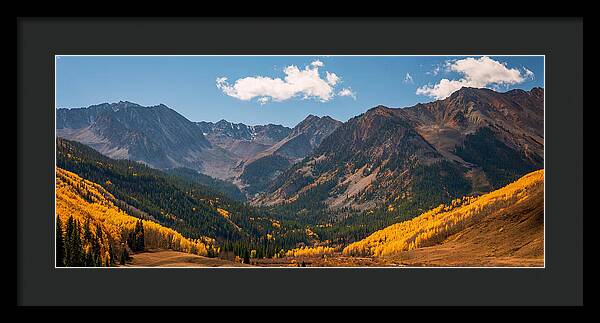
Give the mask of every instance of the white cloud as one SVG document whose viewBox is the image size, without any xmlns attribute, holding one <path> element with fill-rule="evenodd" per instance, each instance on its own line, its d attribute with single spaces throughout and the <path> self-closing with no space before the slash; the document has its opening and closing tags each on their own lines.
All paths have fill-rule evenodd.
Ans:
<svg viewBox="0 0 600 323">
<path fill-rule="evenodd" d="M 404 83 L 410 84 L 414 84 L 414 82 L 412 76 L 407 72 L 404 79 Z"/>
<path fill-rule="evenodd" d="M 523 67 L 524 72 L 525 76 L 525 78 L 530 79 L 534 79 L 535 76 L 533 72 L 525 67 Z"/>
<path fill-rule="evenodd" d="M 352 90 L 349 86 L 348 88 L 344 88 L 338 92 L 338 96 L 347 96 L 352 97 L 355 101 L 356 99 L 356 92 L 352 91 Z"/>
<path fill-rule="evenodd" d="M 218 77 L 216 80 L 217 87 L 220 89 L 227 84 L 227 77 Z"/>
<path fill-rule="evenodd" d="M 256 98 L 261 105 L 271 101 L 278 102 L 284 101 L 297 96 L 301 96 L 304 99 L 314 98 L 324 102 L 328 101 L 335 96 L 334 86 L 339 83 L 341 79 L 337 74 L 326 71 L 326 76 L 324 80 L 319 74 L 319 67 L 325 66 L 322 61 L 315 60 L 303 69 L 301 69 L 294 65 L 287 66 L 284 70 L 285 77 L 283 79 L 260 76 L 254 76 L 241 78 L 237 80 L 231 85 L 226 77 L 218 77 L 216 80 L 216 85 L 224 94 L 244 101 L 248 101 Z"/>
<path fill-rule="evenodd" d="M 417 89 L 416 94 L 430 96 L 439 99 L 443 99 L 462 87 L 478 87 L 476 88 L 488 87 L 492 85 L 509 85 L 522 83 L 527 77 L 527 72 L 525 72 L 525 78 L 517 68 L 508 68 L 505 63 L 498 62 L 486 56 L 478 58 L 467 58 L 459 60 L 449 61 L 446 66 L 449 71 L 453 71 L 462 75 L 462 78 L 457 80 L 442 79 L 436 84 L 423 86 Z"/>
<path fill-rule="evenodd" d="M 257 102 L 261 104 L 259 105 L 263 105 L 269 102 L 270 100 L 270 98 L 268 97 L 261 97 L 257 99 Z"/>
<path fill-rule="evenodd" d="M 314 67 L 323 67 L 324 65 L 324 63 L 323 62 L 319 60 L 312 61 L 310 65 Z"/>
<path fill-rule="evenodd" d="M 335 74 L 336 73 L 331 73 L 327 71 L 326 72 L 326 77 L 327 81 L 330 85 L 334 86 L 340 81 L 340 77 Z"/>
</svg>

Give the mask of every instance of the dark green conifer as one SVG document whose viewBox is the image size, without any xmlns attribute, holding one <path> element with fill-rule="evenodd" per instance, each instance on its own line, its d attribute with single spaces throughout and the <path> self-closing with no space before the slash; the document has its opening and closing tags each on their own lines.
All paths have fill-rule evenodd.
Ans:
<svg viewBox="0 0 600 323">
<path fill-rule="evenodd" d="M 57 215 L 56 222 L 56 265 L 57 267 L 61 267 L 65 266 L 65 245 L 62 227 L 62 224 L 59 217 Z"/>
</svg>

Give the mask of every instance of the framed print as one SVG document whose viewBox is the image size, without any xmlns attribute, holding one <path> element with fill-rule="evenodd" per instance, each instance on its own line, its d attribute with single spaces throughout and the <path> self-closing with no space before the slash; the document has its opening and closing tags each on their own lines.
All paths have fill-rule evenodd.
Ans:
<svg viewBox="0 0 600 323">
<path fill-rule="evenodd" d="M 19 301 L 29 305 L 219 305 L 228 289 L 240 291 L 227 299 L 228 305 L 505 305 L 575 304 L 582 303 L 582 22 L 578 20 L 478 20 L 328 19 L 252 20 L 187 18 L 169 20 L 133 19 L 54 20 L 28 19 L 19 20 L 19 213 Z M 486 36 L 448 41 L 438 31 L 468 29 Z M 101 297 L 125 280 L 141 295 Z M 49 295 L 55 284 L 64 284 L 64 292 L 85 284 L 84 297 Z M 457 298 L 423 293 L 432 288 L 457 292 Z M 310 286 L 327 286 L 327 292 L 318 292 Z M 539 37 L 525 37 L 524 28 Z"/>
</svg>

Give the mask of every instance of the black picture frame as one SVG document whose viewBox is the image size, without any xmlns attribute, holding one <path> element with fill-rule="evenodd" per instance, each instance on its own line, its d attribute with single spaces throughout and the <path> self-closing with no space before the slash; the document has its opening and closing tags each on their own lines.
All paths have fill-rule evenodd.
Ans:
<svg viewBox="0 0 600 323">
<path fill-rule="evenodd" d="M 583 34 L 583 20 L 579 18 L 478 18 L 368 18 L 290 18 L 284 19 L 218 18 L 18 18 L 17 23 L 17 195 L 17 304 L 22 305 L 546 305 L 579 305 L 583 304 Z M 472 54 L 517 55 L 545 55 L 546 135 L 545 139 L 546 221 L 545 269 L 479 269 L 353 268 L 296 270 L 283 268 L 265 270 L 153 269 L 104 270 L 100 269 L 59 270 L 54 268 L 54 55 L 73 55 L 78 54 L 288 54 L 356 54 L 449 55 Z M 126 293 L 118 286 L 127 286 Z"/>
</svg>

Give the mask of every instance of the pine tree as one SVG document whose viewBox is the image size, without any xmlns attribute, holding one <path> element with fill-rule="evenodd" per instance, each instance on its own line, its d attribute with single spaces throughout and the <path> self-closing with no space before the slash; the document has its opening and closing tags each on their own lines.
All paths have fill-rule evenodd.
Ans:
<svg viewBox="0 0 600 323">
<path fill-rule="evenodd" d="M 102 267 L 102 265 L 103 265 L 101 256 L 98 254 L 93 254 L 93 262 L 95 267 Z"/>
<path fill-rule="evenodd" d="M 101 227 L 97 226 L 96 235 L 95 239 L 92 237 L 91 245 L 91 249 L 92 257 L 94 261 L 94 265 L 98 267 L 102 265 L 101 248 L 102 236 L 102 232 L 99 228 Z"/>
<path fill-rule="evenodd" d="M 127 241 L 132 251 L 136 252 L 138 251 L 142 251 L 146 248 L 145 247 L 143 222 L 140 218 L 136 223 L 133 231 L 128 233 L 127 237 Z"/>
<path fill-rule="evenodd" d="M 93 265 L 93 261 L 92 257 L 91 252 L 85 251 L 83 253 L 83 266 L 86 267 L 92 267 Z"/>
<path fill-rule="evenodd" d="M 83 227 L 83 240 L 81 244 L 83 260 L 83 266 L 87 267 L 91 267 L 95 266 L 95 256 L 93 248 L 85 248 L 88 247 L 93 246 L 94 241 L 92 233 L 90 226 L 90 222 L 89 218 L 86 218 Z"/>
<path fill-rule="evenodd" d="M 127 260 L 129 259 L 129 254 L 127 250 L 127 246 L 125 245 L 124 244 L 121 255 L 120 262 L 121 265 L 125 265 Z"/>
<path fill-rule="evenodd" d="M 74 220 L 72 216 L 70 216 L 67 221 L 65 240 L 65 266 L 70 267 L 70 266 L 74 266 L 73 243 L 73 233 L 75 229 L 74 224 Z"/>
<path fill-rule="evenodd" d="M 136 251 L 144 251 L 145 247 L 144 232 L 143 222 L 141 219 L 137 222 L 136 227 L 136 232 L 137 230 L 136 239 Z"/>
<path fill-rule="evenodd" d="M 74 219 L 74 229 L 72 232 L 71 242 L 72 250 L 72 266 L 79 267 L 84 265 L 83 245 L 81 239 L 81 227 L 78 221 Z"/>
<path fill-rule="evenodd" d="M 104 242 L 102 229 L 100 225 L 96 225 L 96 235 L 101 245 Z"/>
<path fill-rule="evenodd" d="M 250 255 L 247 249 L 245 249 L 244 254 L 244 262 L 245 264 L 249 264 L 250 262 Z"/>
<path fill-rule="evenodd" d="M 86 218 L 83 228 L 84 232 L 84 241 L 86 244 L 90 244 L 92 240 L 92 233 L 90 227 L 90 222 L 89 218 Z"/>
<path fill-rule="evenodd" d="M 114 264 L 115 262 L 115 256 L 112 242 L 110 240 L 109 243 L 109 255 L 110 261 L 108 266 L 110 266 L 110 264 Z"/>
<path fill-rule="evenodd" d="M 57 215 L 56 224 L 56 265 L 57 267 L 61 267 L 65 266 L 65 246 L 62 228 L 62 224 L 59 217 Z"/>
</svg>

